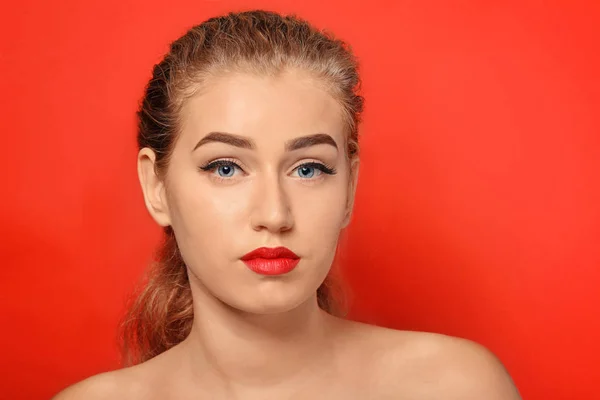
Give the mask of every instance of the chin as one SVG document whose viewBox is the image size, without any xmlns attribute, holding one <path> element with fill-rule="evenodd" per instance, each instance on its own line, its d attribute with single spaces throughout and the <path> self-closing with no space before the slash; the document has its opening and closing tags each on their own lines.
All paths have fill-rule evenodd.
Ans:
<svg viewBox="0 0 600 400">
<path fill-rule="evenodd" d="M 249 313 L 266 315 L 284 313 L 291 311 L 313 300 L 317 289 L 296 287 L 291 289 L 288 285 L 281 285 L 281 282 L 264 282 L 256 288 L 252 295 L 246 293 L 242 298 L 239 293 L 232 295 L 231 301 L 226 302 L 231 306 L 241 311 Z"/>
</svg>

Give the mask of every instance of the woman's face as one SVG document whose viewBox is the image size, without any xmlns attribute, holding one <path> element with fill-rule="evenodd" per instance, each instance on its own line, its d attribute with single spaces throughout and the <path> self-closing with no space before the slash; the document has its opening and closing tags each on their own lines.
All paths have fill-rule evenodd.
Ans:
<svg viewBox="0 0 600 400">
<path fill-rule="evenodd" d="M 348 222 L 353 200 L 357 168 L 350 168 L 345 151 L 346 147 L 345 128 L 340 106 L 329 93 L 306 73 L 291 70 L 276 78 L 237 73 L 211 79 L 201 92 L 186 102 L 181 115 L 182 131 L 175 145 L 163 188 L 155 187 L 158 207 L 149 207 L 159 224 L 172 226 L 183 258 L 189 270 L 194 291 L 200 289 L 237 309 L 255 313 L 270 313 L 288 311 L 311 298 L 328 273 L 334 257 L 340 231 Z M 293 270 L 279 275 L 266 275 L 253 271 L 241 258 L 252 250 L 262 247 L 275 248 L 285 246 L 301 258 Z"/>
</svg>

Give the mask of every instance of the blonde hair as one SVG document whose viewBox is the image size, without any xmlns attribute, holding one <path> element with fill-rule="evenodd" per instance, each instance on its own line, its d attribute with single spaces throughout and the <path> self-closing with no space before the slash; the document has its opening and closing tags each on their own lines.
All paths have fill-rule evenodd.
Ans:
<svg viewBox="0 0 600 400">
<path fill-rule="evenodd" d="M 347 128 L 346 152 L 350 163 L 358 157 L 358 127 L 364 99 L 358 94 L 360 83 L 357 60 L 347 45 L 326 32 L 318 30 L 305 21 L 293 15 L 284 16 L 273 12 L 256 10 L 228 14 L 210 19 L 192 28 L 171 44 L 169 53 L 154 67 L 138 112 L 138 146 L 151 148 L 156 154 L 155 169 L 158 176 L 164 176 L 178 132 L 180 111 L 186 99 L 211 77 L 229 71 L 242 71 L 273 75 L 280 73 L 287 68 L 297 68 L 307 71 L 324 84 L 341 105 Z M 121 341 L 123 361 L 126 366 L 141 363 L 165 351 L 183 341 L 191 329 L 193 318 L 192 298 L 187 272 L 171 227 L 164 229 L 164 241 L 157 254 L 156 261 L 148 271 L 145 285 L 129 309 L 121 326 Z M 329 276 L 317 290 L 318 306 L 333 314 L 338 313 L 332 294 L 332 282 Z"/>
</svg>

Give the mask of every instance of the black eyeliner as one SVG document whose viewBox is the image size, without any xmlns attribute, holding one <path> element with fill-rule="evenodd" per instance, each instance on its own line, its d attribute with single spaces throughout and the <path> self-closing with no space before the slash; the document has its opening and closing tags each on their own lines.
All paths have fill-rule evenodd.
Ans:
<svg viewBox="0 0 600 400">
<path fill-rule="evenodd" d="M 240 169 L 242 168 L 239 165 L 232 161 L 224 160 L 217 160 L 215 161 L 214 161 L 199 167 L 199 169 L 203 170 L 204 171 L 210 171 L 216 168 L 223 166 L 234 166 Z"/>
<path fill-rule="evenodd" d="M 331 175 L 333 175 L 337 173 L 336 169 L 335 168 L 331 168 L 327 166 L 324 164 L 317 162 L 309 162 L 300 165 L 296 168 L 309 167 L 318 169 L 324 173 Z"/>
</svg>

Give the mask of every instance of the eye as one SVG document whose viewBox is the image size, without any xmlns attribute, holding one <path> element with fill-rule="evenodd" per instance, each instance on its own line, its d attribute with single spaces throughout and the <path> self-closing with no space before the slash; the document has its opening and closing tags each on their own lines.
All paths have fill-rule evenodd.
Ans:
<svg viewBox="0 0 600 400">
<path fill-rule="evenodd" d="M 200 167 L 201 170 L 208 172 L 214 172 L 218 177 L 223 178 L 230 178 L 234 176 L 236 169 L 242 171 L 241 167 L 233 161 L 223 160 L 217 160 Z"/>
<path fill-rule="evenodd" d="M 302 166 L 298 168 L 298 173 L 300 177 L 305 178 L 309 178 L 313 177 L 316 173 L 320 172 L 320 171 L 313 167 L 307 166 Z"/>
<path fill-rule="evenodd" d="M 217 172 L 220 176 L 224 177 L 228 177 L 233 176 L 234 170 L 235 172 L 235 167 L 234 167 L 230 165 L 223 165 L 217 167 Z"/>
<path fill-rule="evenodd" d="M 320 176 L 323 173 L 330 175 L 336 174 L 336 170 L 325 165 L 321 163 L 315 162 L 308 162 L 310 163 L 305 163 L 297 167 L 294 171 L 297 172 L 299 177 L 305 179 L 309 179 Z"/>
</svg>

